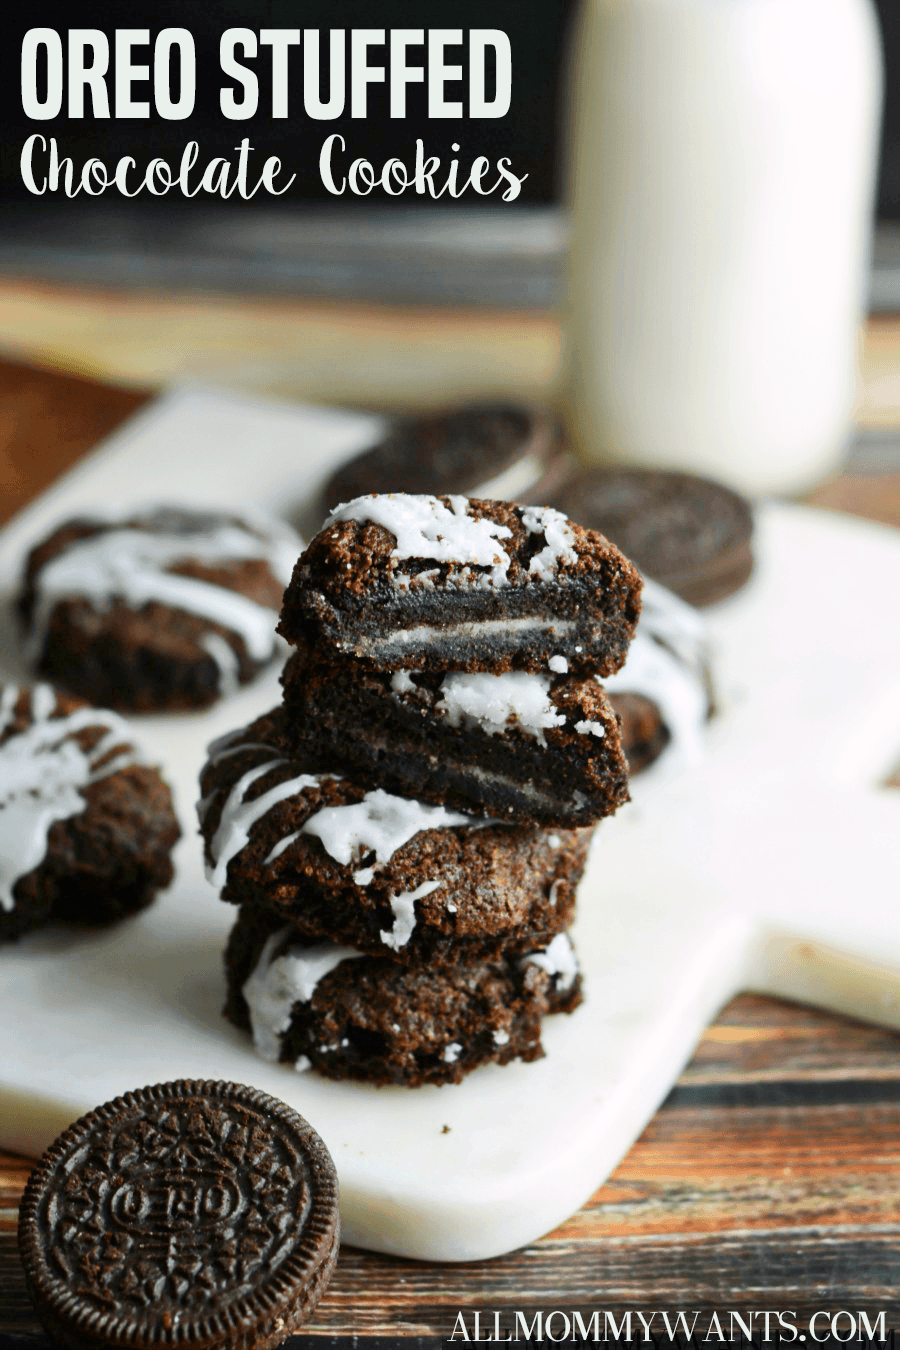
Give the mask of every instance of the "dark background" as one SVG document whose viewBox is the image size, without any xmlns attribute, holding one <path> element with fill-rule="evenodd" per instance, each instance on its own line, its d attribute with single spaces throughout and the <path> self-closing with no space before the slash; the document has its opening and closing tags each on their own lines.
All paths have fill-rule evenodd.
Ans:
<svg viewBox="0 0 900 1350">
<path fill-rule="evenodd" d="M 450 160 L 452 140 L 460 142 L 459 159 L 466 165 L 477 155 L 508 156 L 517 175 L 528 174 L 520 202 L 551 202 L 559 192 L 558 132 L 562 83 L 561 65 L 567 25 L 575 9 L 575 0 L 331 0 L 145 0 L 125 6 L 120 0 L 72 0 L 68 5 L 48 0 L 27 1 L 3 25 L 0 89 L 4 130 L 0 176 L 0 202 L 7 205 L 33 199 L 20 182 L 18 159 L 23 140 L 35 130 L 57 137 L 62 150 L 80 161 L 94 154 L 108 163 L 130 153 L 140 162 L 158 154 L 176 163 L 188 139 L 200 141 L 201 164 L 215 155 L 229 156 L 245 134 L 262 155 L 277 154 L 298 176 L 285 198 L 266 197 L 265 206 L 313 200 L 334 201 L 321 185 L 317 153 L 326 135 L 336 131 L 345 136 L 348 151 L 379 164 L 391 155 L 411 160 L 417 136 L 425 141 L 426 152 Z M 408 118 L 392 121 L 387 113 L 387 85 L 369 85 L 370 112 L 366 120 L 343 117 L 331 123 L 313 122 L 302 110 L 300 47 L 292 50 L 292 68 L 298 76 L 290 119 L 274 121 L 266 110 L 246 122 L 228 122 L 218 110 L 218 39 L 223 29 L 233 25 L 259 27 L 496 27 L 508 32 L 513 47 L 513 103 L 505 118 L 456 122 L 427 120 L 423 86 L 408 85 Z M 69 27 L 148 27 L 152 36 L 164 26 L 188 26 L 197 45 L 198 85 L 196 111 L 188 121 L 60 119 L 38 124 L 25 119 L 19 97 L 19 55 L 24 31 L 39 24 L 63 31 Z M 885 219 L 900 219 L 900 0 L 877 0 L 887 52 L 887 86 L 879 213 Z M 138 200 L 143 208 L 171 210 L 182 198 L 174 193 L 153 203 L 145 192 Z M 412 192 L 392 200 L 376 188 L 368 201 L 409 206 L 419 201 Z M 470 190 L 460 200 L 469 208 L 481 200 Z M 448 86 L 448 96 L 465 93 Z M 265 72 L 267 56 L 256 64 Z"/>
<path fill-rule="evenodd" d="M 95 155 L 109 164 L 129 153 L 140 164 L 157 155 L 177 164 L 187 141 L 195 138 L 201 147 L 198 168 L 215 155 L 234 157 L 234 147 L 247 135 L 261 158 L 276 154 L 298 177 L 283 199 L 260 193 L 255 201 L 271 208 L 277 202 L 320 200 L 337 203 L 321 184 L 317 162 L 323 140 L 334 131 L 347 141 L 346 168 L 352 155 L 368 158 L 377 168 L 392 155 L 412 164 L 417 136 L 425 141 L 425 151 L 449 163 L 453 141 L 460 143 L 459 160 L 466 171 L 476 155 L 510 158 L 512 172 L 528 175 L 520 201 L 543 202 L 554 200 L 557 167 L 555 152 L 560 60 L 573 0 L 367 0 L 220 0 L 216 3 L 145 0 L 126 7 L 118 0 L 64 5 L 39 0 L 21 7 L 21 17 L 5 21 L 2 57 L 3 141 L 0 192 L 5 203 L 36 199 L 21 184 L 18 160 L 23 141 L 34 132 L 56 137 L 62 151 L 78 162 Z M 316 122 L 305 114 L 302 101 L 302 47 L 292 48 L 290 117 L 271 119 L 269 50 L 254 62 L 260 77 L 260 113 L 245 121 L 228 121 L 219 111 L 219 88 L 225 81 L 219 68 L 218 45 L 221 32 L 229 26 L 318 28 L 395 27 L 501 28 L 511 37 L 513 66 L 512 105 L 503 119 L 428 120 L 425 85 L 407 85 L 407 117 L 390 119 L 387 84 L 369 85 L 367 118 Z M 149 27 L 152 36 L 167 25 L 188 27 L 196 43 L 198 79 L 195 111 L 186 121 L 59 119 L 39 123 L 24 117 L 19 96 L 19 56 L 24 32 L 34 26 L 101 28 L 110 36 L 115 27 Z M 393 200 L 377 188 L 367 200 L 410 206 L 422 201 L 412 190 Z M 465 98 L 465 82 L 446 85 L 446 98 Z M 445 60 L 465 65 L 465 49 L 449 49 Z M 410 50 L 409 62 L 424 64 L 425 48 Z M 481 201 L 471 189 L 460 200 L 469 208 Z M 173 192 L 160 201 L 170 209 L 182 194 Z M 369 61 L 383 65 L 375 48 Z M 137 200 L 152 208 L 147 192 Z M 500 192 L 484 200 L 496 205 Z M 146 96 L 136 84 L 134 97 Z"/>
</svg>

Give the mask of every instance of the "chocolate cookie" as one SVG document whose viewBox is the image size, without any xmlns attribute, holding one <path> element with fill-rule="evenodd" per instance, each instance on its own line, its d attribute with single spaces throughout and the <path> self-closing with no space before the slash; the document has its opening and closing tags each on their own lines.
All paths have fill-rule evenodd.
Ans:
<svg viewBox="0 0 900 1350">
<path fill-rule="evenodd" d="M 527 493 L 551 490 L 558 476 L 553 467 L 569 460 L 562 453 L 560 428 L 550 412 L 508 404 L 486 404 L 438 411 L 399 419 L 391 426 L 384 440 L 342 466 L 326 484 L 322 499 L 326 511 L 333 511 L 338 505 L 372 493 L 448 493 L 507 500 L 522 500 Z"/>
<path fill-rule="evenodd" d="M 655 761 L 665 751 L 668 757 L 685 765 L 697 761 L 702 753 L 703 730 L 713 711 L 711 660 L 703 620 L 695 610 L 659 584 L 645 579 L 641 618 L 623 668 L 604 681 L 612 705 L 623 719 L 622 740 L 632 776 Z"/>
<path fill-rule="evenodd" d="M 398 963 L 386 957 L 362 954 L 350 946 L 306 944 L 277 919 L 248 907 L 241 909 L 226 951 L 228 999 L 224 1013 L 235 1024 L 252 1032 L 257 1050 L 265 1058 L 293 1064 L 297 1070 L 315 1069 L 326 1077 L 415 1086 L 457 1082 L 482 1063 L 541 1058 L 540 1023 L 546 1013 L 572 1011 L 580 1001 L 580 977 L 569 935 L 561 932 L 544 950 L 447 965 Z"/>
<path fill-rule="evenodd" d="M 660 582 L 691 604 L 702 606 L 719 601 L 745 585 L 753 566 L 751 546 L 753 523 L 750 505 L 743 497 L 713 480 L 685 473 L 613 468 L 587 470 L 579 473 L 551 498 L 553 505 L 590 528 L 608 536 L 642 572 Z"/>
<path fill-rule="evenodd" d="M 286 716 L 281 725 L 291 750 L 397 792 L 495 819 L 567 827 L 588 825 L 611 813 L 628 798 L 627 773 L 616 715 L 595 678 L 552 673 L 376 672 L 348 659 L 333 661 L 319 648 L 301 647 L 290 660 L 284 674 Z M 565 658 L 555 656 L 551 664 L 565 668 Z"/>
<path fill-rule="evenodd" d="M 170 792 L 156 769 L 141 763 L 127 727 L 114 713 L 97 710 L 41 684 L 32 687 L 0 686 L 0 939 L 12 939 L 32 929 L 59 922 L 93 925 L 106 923 L 144 908 L 172 878 L 171 850 L 180 834 Z"/>
<path fill-rule="evenodd" d="M 286 760 L 279 749 L 287 716 L 281 707 L 214 746 L 202 777 L 201 825 L 209 874 L 227 902 L 270 908 L 279 924 L 291 923 L 298 935 L 313 940 L 331 940 L 406 961 L 439 958 L 446 962 L 515 945 L 522 949 L 544 945 L 573 920 L 576 888 L 583 871 L 590 830 L 546 830 L 478 822 L 465 815 L 365 787 L 333 774 L 310 774 L 302 759 Z"/>
<path fill-rule="evenodd" d="M 640 579 L 636 571 L 609 541 L 570 522 L 556 510 L 465 498 L 393 495 L 362 497 L 336 510 L 299 560 L 284 600 L 279 630 L 290 643 L 307 642 L 387 671 L 414 670 L 548 670 L 552 659 L 564 659 L 571 673 L 609 673 L 620 667 L 640 611 Z"/>
<path fill-rule="evenodd" d="M 119 521 L 73 520 L 61 526 L 29 555 L 19 607 L 31 656 L 40 674 L 99 705 L 140 712 L 203 708 L 247 681 L 274 658 L 276 612 L 301 543 L 286 526 L 252 524 L 233 516 L 175 508 L 160 508 Z"/>
<path fill-rule="evenodd" d="M 339 1232 L 337 1180 L 331 1157 L 310 1124 L 283 1103 L 253 1088 L 222 1083 L 179 1081 L 127 1093 L 76 1121 L 51 1146 L 28 1181 L 20 1210 L 19 1245 L 28 1288 L 40 1320 L 55 1341 L 73 1350 L 104 1346 L 143 1350 L 181 1346 L 196 1350 L 270 1350 L 291 1335 L 310 1314 L 327 1286 L 337 1256 Z"/>
</svg>

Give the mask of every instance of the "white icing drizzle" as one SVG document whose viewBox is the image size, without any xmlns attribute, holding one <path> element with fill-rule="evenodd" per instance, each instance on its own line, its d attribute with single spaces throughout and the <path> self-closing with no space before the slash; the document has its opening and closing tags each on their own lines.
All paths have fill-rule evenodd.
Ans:
<svg viewBox="0 0 900 1350">
<path fill-rule="evenodd" d="M 224 735 L 211 742 L 207 749 L 207 767 L 213 767 L 224 759 L 247 750 L 272 752 L 274 748 L 271 744 L 260 742 L 253 742 L 242 740 L 245 728 L 241 728 L 236 731 Z"/>
<path fill-rule="evenodd" d="M 300 837 L 302 830 L 299 829 L 292 832 L 277 842 L 271 849 L 264 860 L 264 865 L 268 866 L 275 862 L 283 853 L 287 851 L 294 842 Z"/>
<path fill-rule="evenodd" d="M 365 794 L 360 802 L 324 807 L 310 815 L 302 826 L 276 842 L 263 862 L 270 866 L 302 835 L 316 836 L 331 857 L 346 866 L 374 852 L 374 863 L 353 872 L 353 883 L 364 887 L 372 881 L 377 868 L 388 862 L 395 852 L 422 830 L 459 826 L 479 828 L 491 822 L 398 796 L 377 789 Z M 210 844 L 206 874 L 211 883 L 221 888 L 226 881 L 228 864 L 247 845 L 253 825 L 264 817 L 273 806 L 310 788 L 317 789 L 325 779 L 340 781 L 336 774 L 303 774 L 290 778 L 249 801 L 245 797 L 253 783 L 270 771 L 288 762 L 275 756 L 247 771 L 231 788 L 224 804 L 218 826 Z M 240 740 L 241 731 L 221 737 L 209 746 L 209 765 L 247 748 L 272 752 L 272 746 Z M 201 823 L 215 793 L 199 802 L 198 811 Z M 420 889 L 413 897 L 427 893 Z"/>
<path fill-rule="evenodd" d="M 43 722 L 50 719 L 56 707 L 57 699 L 54 689 L 48 684 L 40 683 L 32 687 L 31 694 L 31 714 L 33 722 Z"/>
<path fill-rule="evenodd" d="M 49 617 L 59 602 L 75 597 L 88 601 L 99 612 L 117 600 L 136 610 L 155 601 L 219 624 L 240 636 L 250 656 L 257 661 L 270 660 L 276 645 L 272 610 L 234 591 L 197 578 L 178 575 L 168 569 L 190 560 L 226 565 L 237 560 L 264 559 L 281 579 L 286 581 L 286 532 L 274 540 L 264 538 L 233 522 L 210 524 L 205 530 L 165 529 L 166 512 L 147 517 L 148 526 L 158 519 L 160 529 L 109 529 L 74 542 L 40 569 L 34 582 L 37 590 L 31 645 L 36 654 L 42 647 Z"/>
<path fill-rule="evenodd" d="M 565 725 L 565 716 L 554 707 L 549 696 L 551 676 L 514 671 L 497 675 L 489 673 L 450 673 L 442 679 L 438 710 L 445 713 L 448 722 L 454 727 L 463 722 L 474 723 L 490 735 L 501 734 L 512 720 L 523 730 L 545 744 L 544 729 Z"/>
<path fill-rule="evenodd" d="M 568 674 L 569 666 L 567 659 L 562 654 L 557 654 L 550 657 L 548 664 L 549 669 L 556 674 Z"/>
<path fill-rule="evenodd" d="M 573 946 L 567 934 L 562 932 L 555 937 L 544 951 L 532 953 L 522 959 L 522 964 L 534 964 L 556 979 L 558 988 L 563 991 L 572 987 L 578 973 L 578 965 Z"/>
<path fill-rule="evenodd" d="M 458 1060 L 463 1048 L 460 1042 L 451 1042 L 445 1047 L 442 1057 L 444 1062 L 452 1064 Z"/>
<path fill-rule="evenodd" d="M 552 833 L 547 838 L 548 847 L 552 849 L 557 850 L 561 847 L 562 843 L 561 837 L 556 833 Z"/>
<path fill-rule="evenodd" d="M 203 636 L 201 644 L 216 664 L 219 677 L 218 682 L 219 692 L 222 697 L 230 697 L 238 690 L 240 670 L 239 660 L 236 653 L 227 640 L 217 633 L 211 632 Z"/>
<path fill-rule="evenodd" d="M 266 941 L 255 968 L 243 986 L 242 992 L 248 1006 L 254 1043 L 259 1054 L 273 1063 L 279 1059 L 280 1038 L 289 1028 L 294 1003 L 309 1001 L 321 979 L 343 961 L 360 957 L 362 953 L 351 947 L 332 944 L 322 944 L 309 947 L 294 946 L 277 958 L 273 955 L 291 930 L 286 928 L 271 935 Z"/>
<path fill-rule="evenodd" d="M 510 1037 L 509 1032 L 503 1029 L 495 1029 L 493 1032 L 493 1039 L 495 1046 L 503 1046 L 509 1043 Z"/>
<path fill-rule="evenodd" d="M 702 732 L 708 716 L 709 700 L 705 677 L 707 659 L 704 622 L 695 610 L 659 584 L 645 578 L 642 615 L 622 669 L 601 681 L 608 692 L 640 694 L 656 704 L 671 739 L 664 753 L 671 765 L 695 763 L 702 755 Z"/>
<path fill-rule="evenodd" d="M 124 721 L 111 712 L 82 707 L 63 717 L 53 718 L 57 700 L 51 686 L 36 685 L 31 694 L 32 725 L 8 738 L 0 747 L 0 907 L 8 912 L 14 908 L 13 888 L 18 880 L 40 865 L 46 855 L 48 834 L 54 822 L 80 815 L 87 805 L 81 789 L 138 761 Z M 1 726 L 7 726 L 20 690 L 9 686 L 0 697 Z M 105 732 L 91 750 L 83 750 L 73 737 L 80 731 L 96 728 Z M 122 746 L 122 753 L 109 758 L 114 747 Z"/>
<path fill-rule="evenodd" d="M 223 807 L 219 824 L 210 845 L 211 864 L 206 865 L 207 878 L 217 887 L 223 886 L 226 880 L 228 863 L 247 845 L 252 826 L 266 815 L 274 805 L 310 787 L 319 787 L 320 777 L 306 774 L 288 779 L 252 800 L 245 801 L 246 792 L 256 780 L 286 762 L 283 758 L 275 758 L 246 772 L 232 788 Z"/>
<path fill-rule="evenodd" d="M 341 521 L 373 522 L 389 530 L 397 541 L 391 556 L 399 559 L 418 558 L 440 562 L 468 563 L 492 568 L 494 585 L 505 582 L 510 560 L 499 541 L 512 535 L 510 528 L 487 518 L 469 516 L 467 498 L 460 496 L 449 496 L 450 507 L 435 496 L 404 494 L 372 494 L 341 505 L 329 516 L 324 528 Z"/>
<path fill-rule="evenodd" d="M 319 838 L 329 855 L 340 863 L 347 865 L 366 854 L 374 853 L 376 865 L 385 865 L 393 854 L 422 830 L 464 825 L 483 824 L 469 816 L 387 793 L 380 788 L 367 793 L 359 803 L 324 808 L 310 817 L 302 827 L 302 832 Z M 370 867 L 354 873 L 355 884 L 367 885 L 375 871 Z"/>
<path fill-rule="evenodd" d="M 312 1063 L 308 1056 L 304 1055 L 300 1055 L 295 1062 L 294 1067 L 295 1071 L 300 1073 L 309 1071 L 312 1067 Z"/>
<path fill-rule="evenodd" d="M 415 928 L 415 916 L 414 901 L 431 893 L 444 883 L 440 880 L 431 880 L 423 883 L 413 891 L 400 893 L 389 898 L 394 918 L 392 929 L 380 931 L 380 938 L 385 945 L 396 951 L 407 944 Z"/>
<path fill-rule="evenodd" d="M 550 507 L 526 507 L 522 514 L 522 522 L 529 533 L 543 533 L 546 546 L 530 560 L 529 573 L 546 582 L 554 581 L 560 562 L 577 563 L 577 553 L 574 547 L 575 537 L 568 520 L 562 512 Z"/>
<path fill-rule="evenodd" d="M 582 719 L 575 723 L 574 729 L 577 733 L 584 734 L 590 734 L 602 739 L 605 735 L 605 728 L 603 724 L 595 720 L 587 719 Z"/>
</svg>

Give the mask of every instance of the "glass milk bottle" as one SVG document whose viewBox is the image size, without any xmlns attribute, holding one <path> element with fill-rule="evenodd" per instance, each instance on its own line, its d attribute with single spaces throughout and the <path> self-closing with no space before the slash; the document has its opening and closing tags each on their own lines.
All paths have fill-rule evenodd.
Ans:
<svg viewBox="0 0 900 1350">
<path fill-rule="evenodd" d="M 563 408 L 583 459 L 688 469 L 716 476 L 748 492 L 793 491 L 809 486 L 837 465 L 851 430 L 871 228 L 882 83 L 879 31 L 871 0 L 583 0 L 572 49 L 568 174 L 572 227 L 567 293 Z"/>
</svg>

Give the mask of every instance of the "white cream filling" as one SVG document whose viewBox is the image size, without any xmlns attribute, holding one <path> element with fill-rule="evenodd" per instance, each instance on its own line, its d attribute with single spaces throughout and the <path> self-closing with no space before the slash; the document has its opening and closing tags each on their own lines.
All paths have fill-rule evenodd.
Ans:
<svg viewBox="0 0 900 1350">
<path fill-rule="evenodd" d="M 543 621 L 528 617 L 520 617 L 502 620 L 469 621 L 459 624 L 442 627 L 422 625 L 397 630 L 383 637 L 373 638 L 361 637 L 354 645 L 371 657 L 386 656 L 395 649 L 430 642 L 434 640 L 479 638 L 508 633 L 531 632 L 538 634 L 550 633 L 564 635 L 575 631 L 575 622 L 568 620 L 555 620 Z"/>
<path fill-rule="evenodd" d="M 565 726 L 565 716 L 554 707 L 549 696 L 552 679 L 549 675 L 507 672 L 502 674 L 482 673 L 451 673 L 443 677 L 437 711 L 444 713 L 449 724 L 455 727 L 463 722 L 476 725 L 490 735 L 502 733 L 512 721 L 542 744 L 546 744 L 544 732 L 547 728 Z"/>
</svg>

